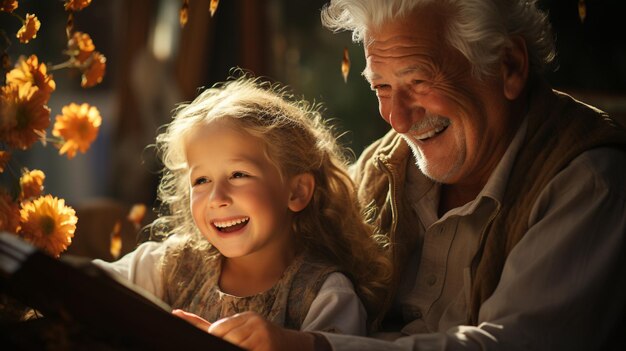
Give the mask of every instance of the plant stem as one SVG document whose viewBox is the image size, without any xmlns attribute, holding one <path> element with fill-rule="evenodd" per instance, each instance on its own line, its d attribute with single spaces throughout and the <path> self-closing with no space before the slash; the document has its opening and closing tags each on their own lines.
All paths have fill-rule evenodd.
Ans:
<svg viewBox="0 0 626 351">
<path fill-rule="evenodd" d="M 74 66 L 75 64 L 73 58 L 62 63 L 55 65 L 52 66 L 48 68 L 48 72 L 51 72 L 57 70 L 66 68 L 70 68 Z"/>
<path fill-rule="evenodd" d="M 25 23 L 25 19 L 20 16 L 17 14 L 13 12 L 13 13 L 10 14 L 12 15 L 20 20 L 23 25 Z"/>
</svg>

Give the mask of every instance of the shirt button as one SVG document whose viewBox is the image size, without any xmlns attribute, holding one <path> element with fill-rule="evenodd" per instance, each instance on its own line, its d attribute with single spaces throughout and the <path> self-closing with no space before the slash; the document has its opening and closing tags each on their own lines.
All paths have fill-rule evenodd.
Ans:
<svg viewBox="0 0 626 351">
<path fill-rule="evenodd" d="M 435 275 L 431 275 L 427 278 L 426 282 L 429 286 L 433 286 L 436 282 L 437 281 L 437 277 Z"/>
<path fill-rule="evenodd" d="M 402 311 L 402 316 L 405 322 L 409 323 L 415 320 L 423 318 L 422 317 L 422 313 L 420 309 L 414 306 L 405 306 Z"/>
<path fill-rule="evenodd" d="M 413 319 L 420 319 L 422 318 L 422 314 L 420 310 L 416 310 L 412 312 Z"/>
</svg>

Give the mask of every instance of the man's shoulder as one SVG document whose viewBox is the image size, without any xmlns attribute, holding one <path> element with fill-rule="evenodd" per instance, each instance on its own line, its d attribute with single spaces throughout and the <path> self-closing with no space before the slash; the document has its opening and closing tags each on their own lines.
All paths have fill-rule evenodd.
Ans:
<svg viewBox="0 0 626 351">
<path fill-rule="evenodd" d="M 566 169 L 577 169 L 581 173 L 588 175 L 584 176 L 588 181 L 592 181 L 602 186 L 605 186 L 612 191 L 616 191 L 622 194 L 626 194 L 626 184 L 623 179 L 626 179 L 626 148 L 622 148 L 607 146 L 603 146 L 585 151 L 575 158 Z"/>
</svg>

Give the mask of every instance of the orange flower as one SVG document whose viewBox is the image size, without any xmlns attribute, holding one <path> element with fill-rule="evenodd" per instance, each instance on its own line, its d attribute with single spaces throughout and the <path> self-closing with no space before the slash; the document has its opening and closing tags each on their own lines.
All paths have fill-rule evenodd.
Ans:
<svg viewBox="0 0 626 351">
<path fill-rule="evenodd" d="M 211 17 L 213 17 L 218 7 L 219 1 L 220 0 L 211 0 L 210 3 L 210 9 L 209 7 Z"/>
<path fill-rule="evenodd" d="M 179 12 L 179 22 L 181 27 L 185 27 L 186 23 L 188 22 L 189 10 L 189 5 L 188 0 L 184 0 L 183 4 Z"/>
<path fill-rule="evenodd" d="M 114 225 L 114 226 L 110 236 L 111 240 L 110 241 L 110 250 L 111 256 L 115 259 L 119 258 L 121 251 L 123 242 L 121 235 L 121 223 L 118 219 Z"/>
<path fill-rule="evenodd" d="M 18 1 L 16 0 L 2 0 L 0 3 L 0 11 L 11 13 L 18 7 Z"/>
<path fill-rule="evenodd" d="M 62 108 L 62 115 L 57 115 L 53 130 L 53 135 L 64 139 L 64 143 L 61 147 L 59 153 L 61 155 L 67 153 L 67 157 L 71 160 L 79 149 L 84 154 L 96 138 L 101 122 L 101 117 L 97 108 L 85 103 L 79 105 L 72 103 Z"/>
<path fill-rule="evenodd" d="M 347 80 L 350 68 L 350 63 L 349 52 L 347 47 L 344 47 L 343 58 L 341 68 L 342 75 L 345 83 L 347 83 Z"/>
<path fill-rule="evenodd" d="M 0 173 L 3 173 L 5 168 L 9 161 L 11 157 L 11 153 L 8 151 L 0 151 Z"/>
<path fill-rule="evenodd" d="M 45 104 L 49 99 L 51 93 L 55 90 L 56 86 L 55 82 L 52 78 L 52 75 L 47 75 L 47 66 L 43 63 L 40 64 L 36 55 L 32 55 L 27 59 L 21 56 L 16 64 L 14 69 L 6 74 L 6 80 L 7 84 L 21 85 L 25 84 L 29 84 L 37 87 L 41 90 L 45 97 Z"/>
<path fill-rule="evenodd" d="M 105 73 L 106 65 L 106 57 L 100 53 L 95 50 L 91 55 L 88 67 L 83 71 L 81 86 L 84 88 L 91 87 L 101 83 Z"/>
<path fill-rule="evenodd" d="M 27 14 L 23 25 L 18 31 L 16 36 L 21 43 L 28 43 L 32 39 L 36 38 L 37 33 L 41 25 L 40 21 L 38 19 L 35 15 Z"/>
<path fill-rule="evenodd" d="M 65 5 L 65 10 L 68 11 L 79 11 L 88 6 L 91 2 L 91 0 L 66 0 Z"/>
<path fill-rule="evenodd" d="M 20 210 L 18 204 L 13 201 L 10 195 L 5 193 L 4 191 L 0 191 L 0 231 L 7 231 L 13 233 L 17 233 L 19 227 L 20 215 Z"/>
<path fill-rule="evenodd" d="M 74 209 L 65 205 L 65 201 L 49 195 L 38 198 L 31 202 L 23 203 L 20 212 L 21 227 L 19 231 L 19 235 L 29 242 L 53 256 L 58 257 L 70 244 L 76 228 L 77 219 Z"/>
<path fill-rule="evenodd" d="M 46 130 L 50 123 L 50 110 L 45 104 L 45 96 L 38 88 L 27 85 L 18 86 L 16 85 L 9 85 L 2 88 L 0 99 L 0 139 L 4 141 L 8 146 L 21 149 L 26 149 L 31 146 L 34 142 L 41 139 L 45 139 Z"/>
<path fill-rule="evenodd" d="M 139 227 L 142 221 L 145 216 L 147 208 L 144 204 L 135 204 L 131 209 L 127 217 L 128 220 L 133 223 L 136 228 L 140 228 Z"/>
<path fill-rule="evenodd" d="M 95 49 L 95 46 L 91 38 L 88 34 L 76 31 L 68 42 L 68 48 L 71 55 L 75 57 L 75 59 L 81 63 L 83 63 L 90 57 L 92 53 Z"/>
<path fill-rule="evenodd" d="M 45 174 L 40 170 L 35 169 L 31 171 L 25 170 L 21 177 L 19 181 L 21 190 L 20 199 L 24 200 L 39 196 L 41 195 L 44 187 L 43 184 L 45 178 Z"/>
</svg>

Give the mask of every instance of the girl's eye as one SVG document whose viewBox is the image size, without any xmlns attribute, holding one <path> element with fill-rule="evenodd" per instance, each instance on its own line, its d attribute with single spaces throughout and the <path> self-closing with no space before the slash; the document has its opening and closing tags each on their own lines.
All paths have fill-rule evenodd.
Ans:
<svg viewBox="0 0 626 351">
<path fill-rule="evenodd" d="M 242 172 L 238 171 L 232 173 L 231 178 L 235 179 L 239 178 L 243 178 L 248 177 L 248 175 Z"/>
<path fill-rule="evenodd" d="M 209 182 L 209 180 L 205 177 L 200 177 L 194 180 L 192 185 L 194 186 L 204 184 Z"/>
</svg>

